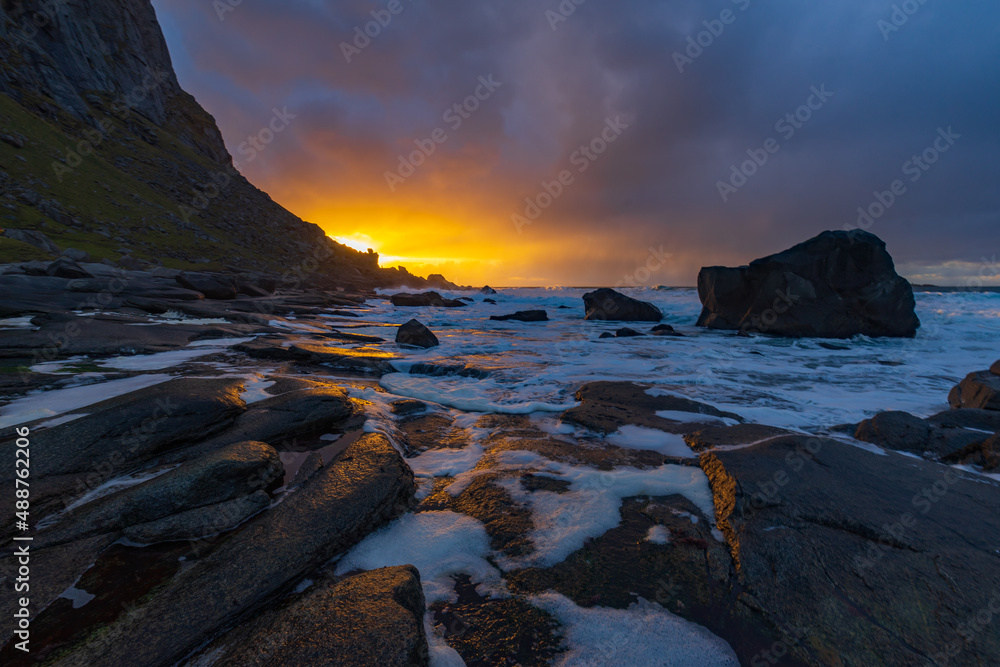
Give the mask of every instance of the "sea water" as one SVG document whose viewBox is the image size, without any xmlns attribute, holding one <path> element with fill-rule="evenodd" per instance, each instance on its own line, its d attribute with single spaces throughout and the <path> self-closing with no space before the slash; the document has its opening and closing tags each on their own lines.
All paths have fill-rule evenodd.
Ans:
<svg viewBox="0 0 1000 667">
<path fill-rule="evenodd" d="M 574 403 L 574 392 L 586 382 L 625 380 L 651 384 L 654 392 L 692 398 L 738 414 L 749 421 L 811 432 L 858 421 L 884 410 L 903 410 L 924 417 L 947 409 L 948 391 L 968 373 L 987 368 L 1000 357 L 1000 294 L 980 292 L 916 293 L 917 309 L 922 325 L 915 338 L 871 338 L 861 335 L 848 340 L 794 339 L 765 336 L 738 337 L 734 332 L 706 330 L 694 326 L 702 307 L 694 288 L 641 288 L 621 290 L 629 296 L 654 303 L 683 337 L 598 338 L 625 325 L 644 332 L 653 324 L 585 321 L 582 297 L 586 288 L 525 288 L 500 290 L 494 306 L 479 295 L 466 308 L 396 308 L 386 301 L 374 299 L 353 332 L 387 336 L 394 331 L 388 327 L 416 318 L 433 330 L 442 344 L 425 351 L 405 350 L 405 360 L 394 364 L 400 372 L 383 377 L 381 387 L 395 395 L 416 398 L 467 411 L 520 413 L 564 410 Z M 414 363 L 467 364 L 489 372 L 486 378 L 413 376 L 407 372 Z M 549 322 L 490 321 L 489 316 L 531 309 L 546 309 Z"/>
</svg>

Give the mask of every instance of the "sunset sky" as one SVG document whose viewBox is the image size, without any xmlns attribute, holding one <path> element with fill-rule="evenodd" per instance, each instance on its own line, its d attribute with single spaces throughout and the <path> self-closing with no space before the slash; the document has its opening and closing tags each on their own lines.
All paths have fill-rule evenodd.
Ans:
<svg viewBox="0 0 1000 667">
<path fill-rule="evenodd" d="M 417 274 L 442 273 L 459 283 L 505 285 L 694 284 L 701 265 L 742 264 L 828 230 L 858 225 L 859 206 L 875 214 L 863 224 L 887 242 L 901 272 L 915 282 L 1000 284 L 1000 8 L 994 0 L 838 0 L 730 0 L 696 1 L 524 0 L 254 0 L 154 0 L 181 83 L 217 120 L 241 171 L 282 205 L 341 240 L 380 252 L 383 265 L 403 264 Z"/>
</svg>

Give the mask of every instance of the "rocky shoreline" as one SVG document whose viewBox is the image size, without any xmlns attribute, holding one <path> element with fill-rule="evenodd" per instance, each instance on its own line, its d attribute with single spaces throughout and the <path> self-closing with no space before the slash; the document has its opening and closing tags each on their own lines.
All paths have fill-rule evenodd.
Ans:
<svg viewBox="0 0 1000 667">
<path fill-rule="evenodd" d="M 584 383 L 557 422 L 574 433 L 571 441 L 526 415 L 473 413 L 388 394 L 377 382 L 414 351 L 440 342 L 435 332 L 409 317 L 412 308 L 461 308 L 459 298 L 286 289 L 245 276 L 102 270 L 82 263 L 90 278 L 5 272 L 0 347 L 4 370 L 2 457 L 14 459 L 14 425 L 28 428 L 31 442 L 32 626 L 30 661 L 14 647 L 19 638 L 5 625 L 0 654 L 5 664 L 100 665 L 415 665 L 457 654 L 468 664 L 573 664 L 610 647 L 589 645 L 573 628 L 584 617 L 620 630 L 638 613 L 649 623 L 680 623 L 697 650 L 721 664 L 987 665 L 1000 661 L 1000 637 L 991 623 L 1000 610 L 1000 483 L 979 473 L 997 470 L 999 364 L 970 374 L 951 394 L 952 410 L 924 419 L 894 411 L 814 435 L 757 423 L 702 401 L 659 394 L 640 382 Z M 372 299 L 389 299 L 399 317 L 382 336 L 352 332 Z M 466 363 L 406 363 L 411 376 L 488 378 L 491 370 Z M 628 429 L 651 429 L 678 442 L 665 449 L 630 442 Z M 456 533 L 474 541 L 478 556 L 427 549 Z M 11 587 L 17 558 L 10 525 L 3 534 L 4 587 Z M 602 291 L 604 311 L 622 308 L 648 319 L 652 311 Z M 526 311 L 498 318 L 525 327 L 545 326 L 546 319 Z M 654 648 L 680 630 L 664 628 L 643 636 Z M 621 646 L 623 660 L 648 661 L 637 646 Z M 0 612 L 9 619 L 16 611 L 15 598 L 5 595 Z M 668 325 L 658 325 L 648 336 L 678 334 Z M 595 304 L 588 294 L 580 312 L 588 316 Z M 687 664 L 681 651 L 663 664 Z"/>
</svg>

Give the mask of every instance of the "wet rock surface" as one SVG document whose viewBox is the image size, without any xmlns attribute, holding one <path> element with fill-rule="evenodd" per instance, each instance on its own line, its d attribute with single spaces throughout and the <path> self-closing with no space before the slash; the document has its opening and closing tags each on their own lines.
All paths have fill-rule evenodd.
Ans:
<svg viewBox="0 0 1000 667">
<path fill-rule="evenodd" d="M 398 453 L 384 437 L 372 433 L 358 440 L 281 504 L 238 532 L 193 567 L 183 572 L 147 603 L 111 624 L 106 631 L 55 664 L 68 665 L 170 664 L 187 654 L 224 625 L 302 578 L 309 571 L 348 548 L 364 535 L 407 508 L 413 493 L 413 479 Z M 157 635 L 149 636 L 142 630 L 154 623 L 158 629 Z"/>
</svg>

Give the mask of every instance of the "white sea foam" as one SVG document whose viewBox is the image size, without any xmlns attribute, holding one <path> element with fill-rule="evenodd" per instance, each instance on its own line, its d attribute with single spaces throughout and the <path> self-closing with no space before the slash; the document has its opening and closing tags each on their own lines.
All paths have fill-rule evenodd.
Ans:
<svg viewBox="0 0 1000 667">
<path fill-rule="evenodd" d="M 654 429 L 630 425 L 625 425 L 605 439 L 608 443 L 625 448 L 656 451 L 666 456 L 685 458 L 696 458 L 696 455 L 685 442 L 683 436 Z"/>
<path fill-rule="evenodd" d="M 472 517 L 448 511 L 431 511 L 415 514 L 406 514 L 387 526 L 369 535 L 346 554 L 337 566 L 336 574 L 344 574 L 358 569 L 365 570 L 409 564 L 415 566 L 420 572 L 427 604 L 455 600 L 453 575 L 468 574 L 473 582 L 481 586 L 479 592 L 506 595 L 499 572 L 484 559 L 491 554 L 488 537 L 482 523 Z"/>
<path fill-rule="evenodd" d="M 535 552 L 521 559 L 502 558 L 498 560 L 505 570 L 526 565 L 549 567 L 564 560 L 567 556 L 583 547 L 587 539 L 600 536 L 619 525 L 622 498 L 634 496 L 665 496 L 675 494 L 684 495 L 708 517 L 714 516 L 714 504 L 707 477 L 699 467 L 668 465 L 646 470 L 624 467 L 606 471 L 551 461 L 530 452 L 520 452 L 522 462 L 570 483 L 567 492 L 557 493 L 544 490 L 525 491 L 517 479 L 499 482 L 515 500 L 530 507 L 534 524 L 530 537 L 535 546 Z"/>
<path fill-rule="evenodd" d="M 610 323 L 583 321 L 582 289 L 548 289 L 504 289 L 496 306 L 483 303 L 481 297 L 464 309 L 418 309 L 427 324 L 447 333 L 441 347 L 407 354 L 410 361 L 447 364 L 466 363 L 491 371 L 488 380 L 450 383 L 450 378 L 427 378 L 420 392 L 426 399 L 459 408 L 481 411 L 509 411 L 509 407 L 537 402 L 566 406 L 582 383 L 600 380 L 628 380 L 650 384 L 668 394 L 703 401 L 758 423 L 809 431 L 844 423 L 855 423 L 883 410 L 905 410 L 923 417 L 948 408 L 947 392 L 970 371 L 988 367 L 997 359 L 996 340 L 1000 339 L 1000 294 L 984 293 L 916 294 L 917 311 L 924 325 L 914 339 L 872 339 L 861 336 L 837 344 L 848 349 L 827 350 L 815 339 L 794 340 L 761 336 L 748 338 L 693 327 L 702 308 L 695 289 L 621 289 L 627 294 L 660 306 L 668 323 L 690 329 L 686 338 L 636 338 L 631 345 L 595 345 L 598 336 Z M 515 324 L 499 329 L 487 325 L 489 315 L 536 308 L 546 310 L 551 321 L 544 327 Z M 402 314 L 386 301 L 377 300 L 360 320 L 372 323 L 399 322 Z M 463 392 L 472 386 L 476 389 L 466 397 Z"/>
<path fill-rule="evenodd" d="M 653 525 L 647 532 L 645 540 L 653 544 L 664 545 L 670 542 L 671 533 L 665 526 L 659 525 Z"/>
<path fill-rule="evenodd" d="M 740 663 L 729 645 L 703 627 L 680 618 L 654 603 L 640 599 L 627 609 L 612 609 L 600 607 L 582 608 L 558 593 L 549 592 L 532 598 L 532 603 L 555 616 L 562 624 L 569 650 L 556 657 L 552 665 L 558 667 L 618 667 L 622 665 L 655 665 L 659 667 L 689 667 L 693 665 L 703 665 L 715 667 L 737 667 Z"/>
</svg>

